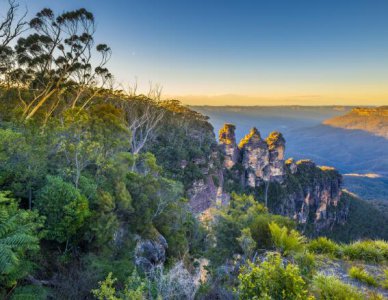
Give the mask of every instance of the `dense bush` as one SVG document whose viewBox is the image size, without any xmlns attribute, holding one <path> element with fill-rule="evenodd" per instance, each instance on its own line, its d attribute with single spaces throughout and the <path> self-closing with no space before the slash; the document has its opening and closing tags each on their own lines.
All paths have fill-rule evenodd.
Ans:
<svg viewBox="0 0 388 300">
<path fill-rule="evenodd" d="M 279 250 L 282 254 L 287 255 L 294 253 L 300 252 L 304 249 L 306 240 L 304 236 L 301 235 L 298 231 L 294 230 L 289 230 L 286 226 L 281 227 L 273 221 L 269 226 L 270 231 L 273 242 L 277 250 Z"/>
<path fill-rule="evenodd" d="M 86 219 L 90 214 L 88 202 L 85 196 L 81 195 L 79 191 L 73 185 L 63 181 L 60 177 L 48 176 L 47 179 L 47 184 L 40 190 L 36 199 L 34 202 L 35 206 L 42 215 L 45 216 L 45 227 L 47 230 L 46 239 L 56 241 L 60 243 L 69 242 L 69 241 L 85 223 Z"/>
<path fill-rule="evenodd" d="M 289 229 L 294 228 L 294 222 L 288 218 L 276 215 L 269 214 L 264 206 L 256 201 L 252 195 L 248 196 L 243 194 L 239 195 L 232 193 L 229 206 L 222 207 L 220 210 L 216 211 L 215 220 L 211 229 L 216 241 L 215 247 L 210 249 L 212 262 L 217 264 L 223 262 L 225 258 L 230 257 L 237 253 L 243 254 L 244 252 L 239 241 L 242 231 L 249 229 L 253 241 L 255 241 L 255 245 L 251 244 L 249 252 L 253 252 L 256 250 L 270 249 L 273 245 L 269 225 L 271 222 L 275 222 Z"/>
<path fill-rule="evenodd" d="M 29 211 L 18 208 L 18 203 L 7 192 L 0 192 L 0 297 L 3 297 L 2 292 L 4 287 L 10 287 L 15 285 L 18 279 L 22 278 L 32 270 L 31 254 L 39 250 L 39 238 L 38 231 L 42 225 L 42 220 L 35 211 Z"/>
<path fill-rule="evenodd" d="M 294 261 L 298 264 L 301 274 L 302 275 L 304 279 L 309 280 L 312 278 L 316 271 L 317 263 L 314 254 L 307 252 L 302 252 L 295 254 L 293 257 Z"/>
<path fill-rule="evenodd" d="M 291 300 L 302 299 L 309 299 L 308 293 L 306 289 L 306 285 L 300 274 L 299 268 L 295 265 L 288 263 L 286 266 L 279 254 L 269 254 L 263 262 L 257 265 L 251 263 L 242 269 L 239 277 L 238 295 L 240 299 L 287 299 Z"/>
</svg>

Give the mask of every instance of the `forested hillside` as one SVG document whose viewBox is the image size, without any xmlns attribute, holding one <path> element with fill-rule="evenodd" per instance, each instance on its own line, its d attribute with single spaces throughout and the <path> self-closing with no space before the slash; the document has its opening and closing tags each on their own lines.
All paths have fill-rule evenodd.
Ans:
<svg viewBox="0 0 388 300">
<path fill-rule="evenodd" d="M 256 185 L 246 187 L 235 182 L 233 176 L 242 170 L 237 164 L 235 173 L 223 170 L 226 158 L 216 141 L 212 127 L 205 116 L 193 111 L 174 100 L 162 100 L 160 87 L 152 85 L 146 95 L 136 93 L 136 88 L 125 91 L 116 87 L 114 77 L 107 68 L 112 51 L 108 45 L 95 41 L 95 19 L 91 12 L 81 9 L 58 14 L 46 7 L 28 22 L 18 17 L 21 7 L 11 0 L 8 12 L 0 24 L 0 299 L 9 299 L 316 299 L 370 299 L 383 299 L 387 294 L 388 243 L 382 240 L 369 240 L 385 233 L 377 232 L 381 217 L 361 234 L 367 240 L 346 244 L 341 243 L 346 240 L 323 225 L 339 244 L 323 237 L 309 239 L 297 230 L 301 226 L 285 207 L 268 201 L 297 189 L 288 180 L 287 187 L 281 186 L 283 175 L 298 183 L 297 196 L 309 194 L 311 186 L 321 187 L 326 192 L 322 198 L 319 189 L 310 199 L 329 200 L 327 215 L 334 215 L 339 188 L 339 174 L 331 169 L 322 169 L 307 161 L 298 163 L 299 173 L 283 168 L 282 139 L 281 134 L 271 134 L 266 141 L 268 165 L 276 176 L 279 169 L 283 172 L 264 196 L 260 177 L 254 177 Z M 348 243 L 359 237 L 358 214 L 350 214 Z M 205 210 L 193 206 L 197 200 L 219 192 L 228 201 L 209 201 Z M 249 159 L 252 150 L 250 136 L 240 148 Z M 317 215 L 307 215 L 306 220 L 317 220 L 319 213 L 327 214 L 315 204 L 310 203 Z M 359 211 L 357 205 L 366 213 L 365 204 L 357 200 L 358 205 L 350 204 L 350 211 Z M 253 131 L 254 142 L 264 145 Z M 249 161 L 243 166 L 251 171 Z M 340 265 L 332 273 L 333 265 Z"/>
</svg>

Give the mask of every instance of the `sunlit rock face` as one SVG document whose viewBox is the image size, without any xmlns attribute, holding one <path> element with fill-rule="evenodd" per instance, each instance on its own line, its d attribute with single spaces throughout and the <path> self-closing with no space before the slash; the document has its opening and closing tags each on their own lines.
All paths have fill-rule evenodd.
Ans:
<svg viewBox="0 0 388 300">
<path fill-rule="evenodd" d="M 220 129 L 219 134 L 219 142 L 221 150 L 224 156 L 224 167 L 228 169 L 230 169 L 234 166 L 237 161 L 239 154 L 239 150 L 236 143 L 235 134 L 235 126 L 232 124 L 224 124 L 224 126 Z"/>
<path fill-rule="evenodd" d="M 235 127 L 227 123 L 220 131 L 220 139 L 221 151 L 225 158 L 225 174 L 232 174 L 233 180 L 245 187 L 256 188 L 263 193 L 268 186 L 271 194 L 268 200 L 268 207 L 271 212 L 289 217 L 301 224 L 314 224 L 314 233 L 329 228 L 335 223 L 341 223 L 345 221 L 348 213 L 347 208 L 342 205 L 338 205 L 340 201 L 342 177 L 336 169 L 329 167 L 320 167 L 310 160 L 303 160 L 296 162 L 292 159 L 285 160 L 285 140 L 281 133 L 273 132 L 264 140 L 257 129 L 253 128 L 240 142 L 237 150 L 234 133 Z M 238 151 L 239 155 L 233 155 Z"/>
<path fill-rule="evenodd" d="M 285 140 L 281 133 L 277 132 L 273 132 L 267 137 L 266 142 L 268 146 L 269 152 L 270 172 L 271 180 L 281 183 L 284 181 L 285 173 L 285 162 L 284 158 L 285 154 Z"/>
<path fill-rule="evenodd" d="M 244 181 L 246 186 L 254 188 L 260 186 L 265 182 L 275 182 L 283 183 L 285 174 L 285 162 L 284 158 L 285 150 L 285 141 L 281 133 L 277 132 L 271 133 L 265 141 L 261 136 L 260 133 L 256 128 L 252 128 L 250 132 L 242 139 L 237 148 L 235 136 L 235 126 L 231 124 L 225 124 L 219 133 L 221 150 L 224 156 L 224 168 L 231 169 L 237 163 L 241 164 L 244 170 Z"/>
<path fill-rule="evenodd" d="M 242 158 L 241 162 L 245 170 L 246 174 L 246 182 L 248 186 L 253 187 L 258 186 L 264 181 L 270 180 L 270 158 L 268 146 L 266 142 L 261 138 L 260 134 L 256 128 L 252 128 L 248 135 L 247 135 L 240 141 L 239 146 L 241 153 Z"/>
</svg>

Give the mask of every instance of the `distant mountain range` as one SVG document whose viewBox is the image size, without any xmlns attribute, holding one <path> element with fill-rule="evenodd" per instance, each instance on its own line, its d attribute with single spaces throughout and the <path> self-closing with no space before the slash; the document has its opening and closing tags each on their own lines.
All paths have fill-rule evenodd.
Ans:
<svg viewBox="0 0 388 300">
<path fill-rule="evenodd" d="M 384 138 L 388 139 L 388 106 L 382 106 L 384 107 L 370 108 L 355 108 L 346 114 L 341 116 L 337 116 L 330 119 L 324 121 L 323 124 L 335 127 L 346 129 L 357 130 L 361 130 L 369 132 L 375 135 L 384 137 Z"/>
</svg>

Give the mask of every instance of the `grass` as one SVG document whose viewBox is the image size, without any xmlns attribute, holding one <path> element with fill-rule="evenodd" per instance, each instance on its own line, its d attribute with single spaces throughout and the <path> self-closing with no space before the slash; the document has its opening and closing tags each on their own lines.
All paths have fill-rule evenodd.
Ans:
<svg viewBox="0 0 388 300">
<path fill-rule="evenodd" d="M 323 299 L 348 300 L 350 299 L 355 300 L 364 300 L 365 296 L 359 290 L 352 286 L 344 283 L 334 276 L 326 276 L 319 274 L 314 278 L 313 283 L 313 287 L 314 293 L 318 299 Z"/>
<path fill-rule="evenodd" d="M 384 271 L 384 278 L 381 284 L 382 288 L 387 289 L 388 291 L 388 269 L 387 267 Z"/>
<path fill-rule="evenodd" d="M 353 260 L 361 260 L 366 262 L 377 263 L 381 263 L 388 260 L 388 243 L 384 241 L 380 240 L 373 241 L 371 240 L 366 240 L 364 241 L 359 241 L 349 244 L 341 246 L 343 253 L 348 259 Z"/>
<path fill-rule="evenodd" d="M 365 283 L 370 286 L 376 287 L 378 286 L 378 282 L 375 280 L 373 276 L 368 273 L 366 270 L 360 267 L 354 266 L 349 269 L 348 273 L 350 276 L 351 277 Z"/>
<path fill-rule="evenodd" d="M 341 247 L 337 244 L 331 240 L 325 237 L 320 237 L 318 238 L 310 241 L 307 246 L 309 250 L 310 251 L 317 254 L 326 254 L 332 256 L 337 256 L 337 257 L 341 255 Z"/>
</svg>

